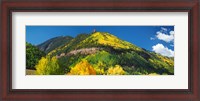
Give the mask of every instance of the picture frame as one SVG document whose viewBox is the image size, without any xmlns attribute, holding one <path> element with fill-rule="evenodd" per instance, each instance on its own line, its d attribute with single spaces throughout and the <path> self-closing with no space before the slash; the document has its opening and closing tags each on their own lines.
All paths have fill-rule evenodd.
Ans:
<svg viewBox="0 0 200 101">
<path fill-rule="evenodd" d="M 30 0 L 26 1 L 22 0 L 11 0 L 6 0 L 1 2 L 1 64 L 1 84 L 0 88 L 1 90 L 1 100 L 51 100 L 88 100 L 107 100 L 111 101 L 115 100 L 126 101 L 130 100 L 139 101 L 163 101 L 167 100 L 174 101 L 200 101 L 200 82 L 199 49 L 199 37 L 200 39 L 199 30 L 199 9 L 199 4 L 200 4 L 198 0 L 160 0 L 149 0 L 151 1 L 143 0 L 133 0 L 135 1 L 127 0 L 115 0 L 117 1 L 109 0 L 83 0 L 65 0 L 67 1 L 61 0 L 57 1 L 51 0 L 50 1 L 46 0 Z M 12 28 L 14 24 L 12 22 L 12 12 L 188 12 L 188 36 L 188 46 L 189 44 L 188 55 L 189 59 L 188 63 L 188 89 L 12 89 L 12 53 L 13 52 L 12 45 Z"/>
</svg>

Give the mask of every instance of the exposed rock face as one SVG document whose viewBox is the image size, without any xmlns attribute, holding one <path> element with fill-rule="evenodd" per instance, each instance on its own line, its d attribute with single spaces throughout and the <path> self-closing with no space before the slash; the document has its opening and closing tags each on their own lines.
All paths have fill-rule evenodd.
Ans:
<svg viewBox="0 0 200 101">
<path fill-rule="evenodd" d="M 71 51 L 67 53 L 62 53 L 58 56 L 55 57 L 60 58 L 64 56 L 70 56 L 78 54 L 86 55 L 93 54 L 100 50 L 102 50 L 102 48 L 99 48 L 94 47 L 90 48 L 84 48 L 76 50 Z"/>
<path fill-rule="evenodd" d="M 53 44 L 53 42 L 51 42 L 45 50 L 44 48 L 44 51 L 47 50 L 51 49 L 50 48 Z"/>
</svg>

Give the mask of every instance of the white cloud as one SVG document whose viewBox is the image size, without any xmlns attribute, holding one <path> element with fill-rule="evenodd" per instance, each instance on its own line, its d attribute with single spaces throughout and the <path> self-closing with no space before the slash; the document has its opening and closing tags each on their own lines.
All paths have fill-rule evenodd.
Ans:
<svg viewBox="0 0 200 101">
<path fill-rule="evenodd" d="M 162 46 L 164 45 L 159 43 L 156 45 L 152 46 L 154 52 L 158 53 L 164 56 L 173 57 L 174 57 L 174 51 L 170 49 L 167 49 L 169 48 Z"/>
<path fill-rule="evenodd" d="M 169 43 L 170 42 L 174 41 L 174 31 L 170 31 L 169 33 L 171 33 L 169 35 L 161 32 L 162 31 L 158 31 L 156 37 L 160 40 L 162 40 Z"/>
<path fill-rule="evenodd" d="M 155 38 L 151 37 L 150 36 L 150 40 L 155 40 Z"/>
<path fill-rule="evenodd" d="M 175 32 L 173 31 L 168 32 L 171 34 L 169 35 L 174 35 Z"/>
</svg>

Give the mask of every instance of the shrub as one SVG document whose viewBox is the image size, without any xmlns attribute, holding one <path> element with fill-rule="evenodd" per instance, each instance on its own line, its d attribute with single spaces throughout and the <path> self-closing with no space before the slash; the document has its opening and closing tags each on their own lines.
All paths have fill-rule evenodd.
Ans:
<svg viewBox="0 0 200 101">
<path fill-rule="evenodd" d="M 121 66 L 119 65 L 115 65 L 115 67 L 112 67 L 108 69 L 107 74 L 110 75 L 124 75 L 125 73 L 125 72 Z"/>
<path fill-rule="evenodd" d="M 96 72 L 92 66 L 92 65 L 89 64 L 87 60 L 82 60 L 82 61 L 75 65 L 75 67 L 74 67 L 69 71 L 71 72 L 67 74 L 71 75 L 96 75 Z"/>
<path fill-rule="evenodd" d="M 104 70 L 106 66 L 102 61 L 98 61 L 98 63 L 97 64 L 93 64 L 93 66 L 95 70 L 97 75 L 104 75 L 105 74 Z"/>
<path fill-rule="evenodd" d="M 62 68 L 58 65 L 58 61 L 56 57 L 51 57 L 53 58 L 48 57 L 44 58 L 46 57 L 42 57 L 38 64 L 36 66 L 36 74 L 43 75 L 60 75 L 64 74 L 64 69 Z"/>
</svg>

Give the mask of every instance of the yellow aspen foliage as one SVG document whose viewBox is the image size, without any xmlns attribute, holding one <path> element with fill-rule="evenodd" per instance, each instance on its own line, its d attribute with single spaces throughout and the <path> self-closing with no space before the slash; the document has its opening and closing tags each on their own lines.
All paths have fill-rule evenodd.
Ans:
<svg viewBox="0 0 200 101">
<path fill-rule="evenodd" d="M 99 44 L 110 46 L 114 47 L 116 49 L 121 49 L 119 48 L 128 49 L 133 48 L 133 47 L 130 42 L 120 40 L 120 39 L 115 36 L 108 33 L 96 32 L 92 34 L 88 39 L 83 41 L 83 45 L 85 43 L 90 43 L 91 39 L 94 41 L 95 41 Z"/>
<path fill-rule="evenodd" d="M 107 74 L 108 75 L 124 75 L 125 73 L 125 72 L 121 66 L 119 65 L 115 65 L 115 67 L 112 67 L 108 69 Z"/>
<path fill-rule="evenodd" d="M 57 58 L 55 56 L 51 58 L 49 57 L 44 58 L 46 57 L 42 57 L 38 64 L 37 64 L 35 68 L 36 68 L 36 74 L 41 75 L 57 75 L 64 74 L 64 70 L 60 67 L 59 66 Z"/>
<path fill-rule="evenodd" d="M 102 61 L 100 61 L 97 63 L 98 64 L 94 66 L 94 68 L 96 72 L 96 74 L 100 75 L 104 75 L 105 74 L 104 70 L 105 64 L 104 65 Z"/>
<path fill-rule="evenodd" d="M 48 60 L 44 57 L 42 57 L 39 61 L 37 65 L 35 66 L 36 70 L 36 74 L 37 74 L 41 75 L 46 73 L 47 71 L 48 66 L 47 68 Z"/>
<path fill-rule="evenodd" d="M 97 75 L 104 75 L 104 69 L 101 69 L 97 67 L 95 68 L 94 68 L 96 72 Z"/>
<path fill-rule="evenodd" d="M 96 75 L 96 72 L 92 66 L 92 65 L 89 64 L 87 60 L 82 60 L 82 61 L 75 65 L 75 67 L 74 67 L 69 71 L 71 72 L 67 74 L 71 75 Z"/>
</svg>

